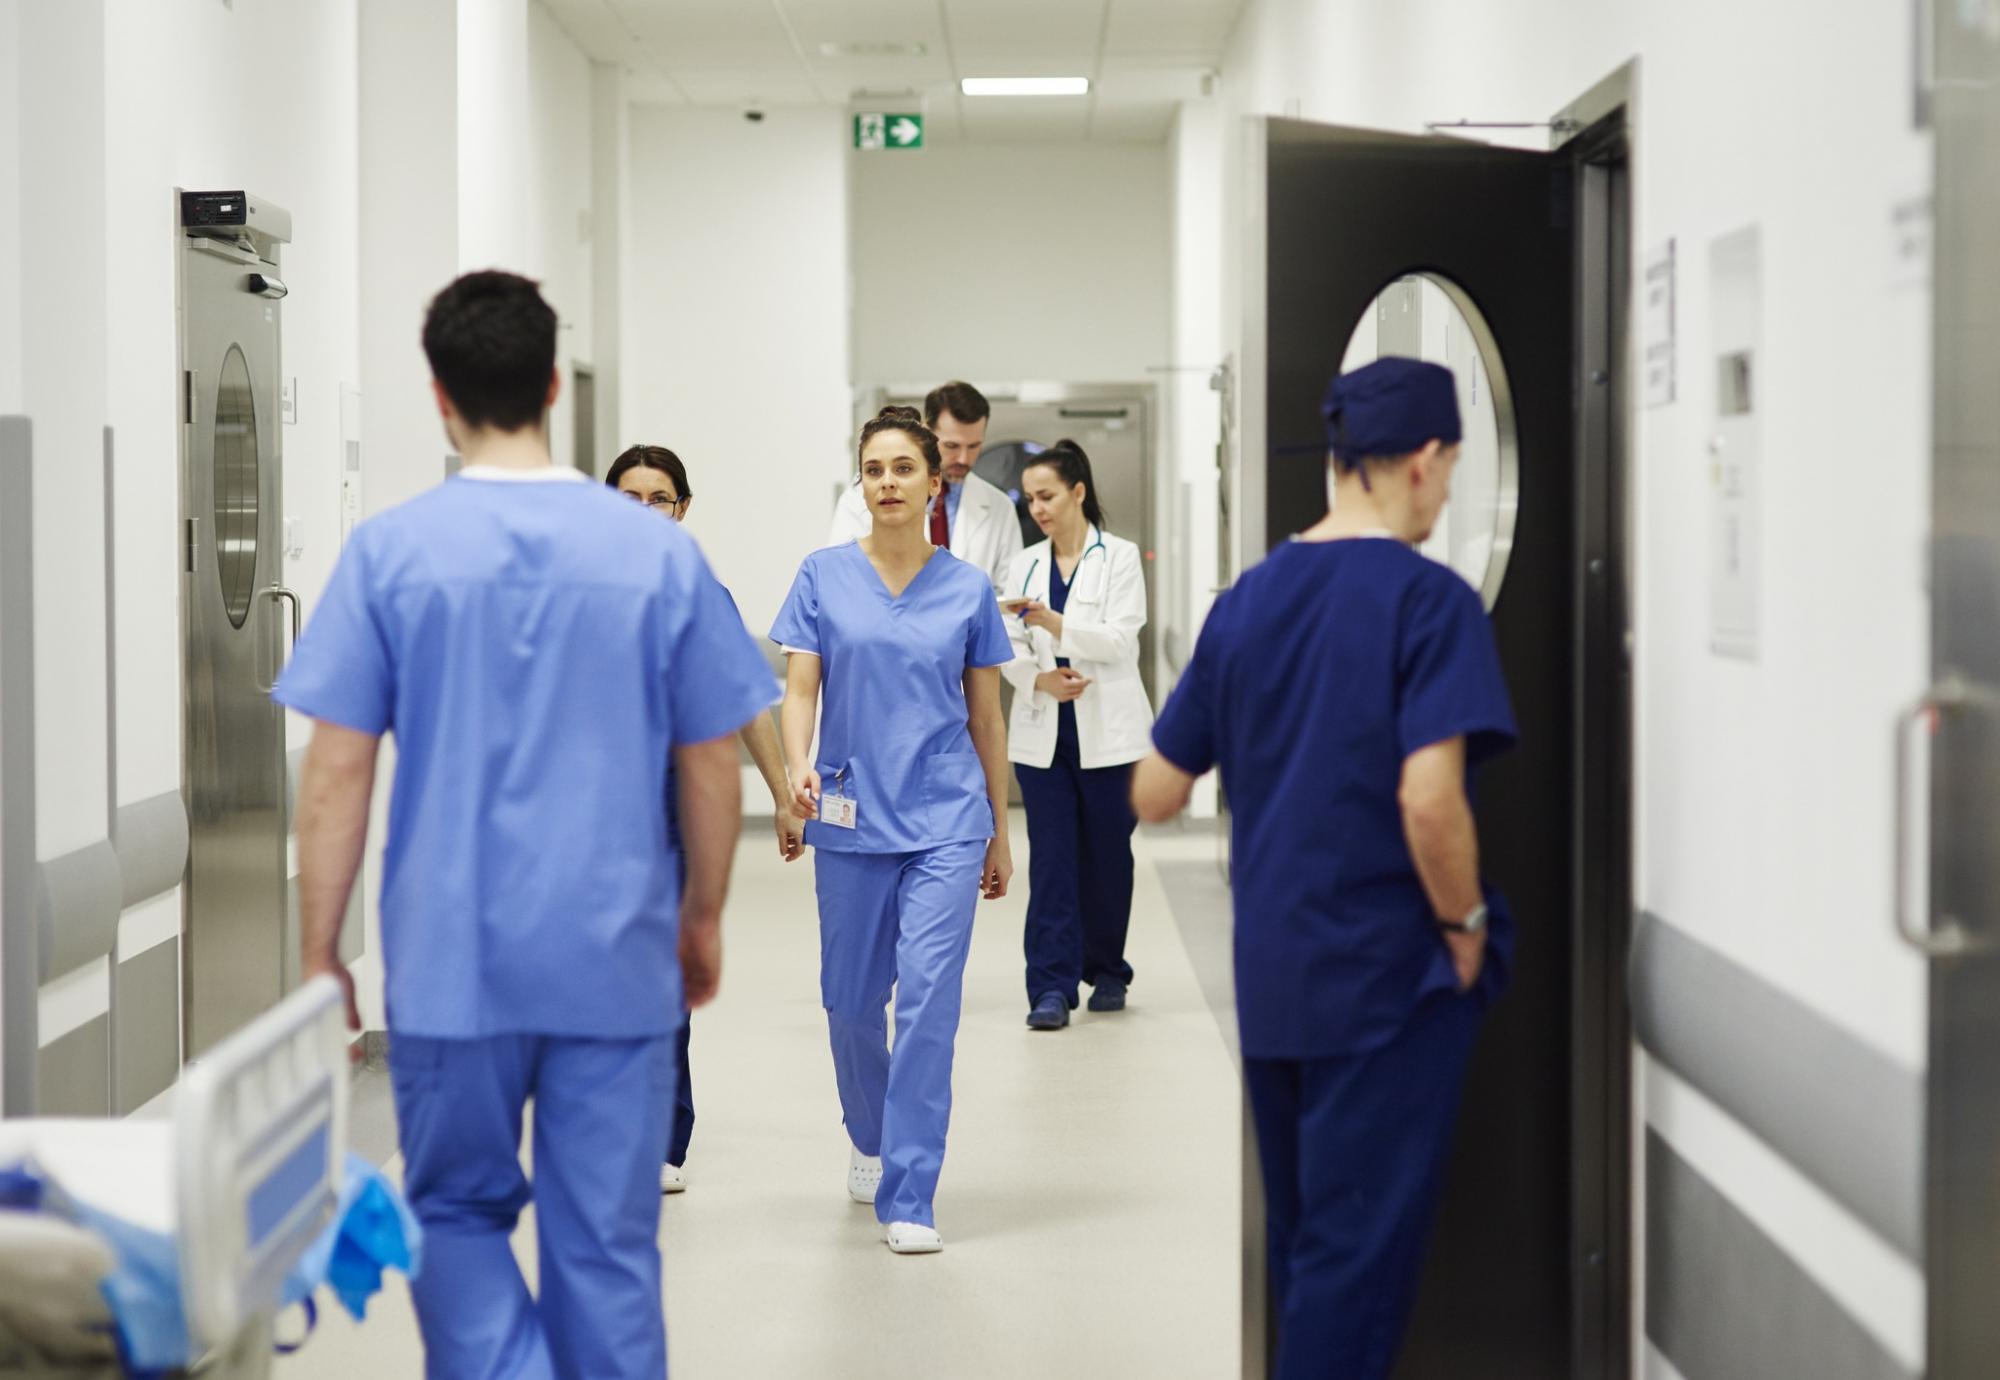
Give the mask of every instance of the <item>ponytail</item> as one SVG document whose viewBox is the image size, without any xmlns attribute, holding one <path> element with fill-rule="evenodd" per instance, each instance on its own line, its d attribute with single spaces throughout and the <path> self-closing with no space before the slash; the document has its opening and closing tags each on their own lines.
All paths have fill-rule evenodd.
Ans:
<svg viewBox="0 0 2000 1380">
<path fill-rule="evenodd" d="M 1104 526 L 1104 513 L 1098 494 L 1090 461 L 1080 445 L 1066 437 L 1034 456 L 1029 467 L 1046 466 L 1056 471 L 1068 489 L 1080 484 L 1086 489 L 1082 502 L 1082 512 L 1087 522 L 1101 530 Z"/>
</svg>

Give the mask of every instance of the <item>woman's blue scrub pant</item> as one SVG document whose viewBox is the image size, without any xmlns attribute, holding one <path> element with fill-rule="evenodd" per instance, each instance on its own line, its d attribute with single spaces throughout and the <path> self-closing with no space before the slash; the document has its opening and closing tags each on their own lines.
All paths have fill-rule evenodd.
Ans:
<svg viewBox="0 0 2000 1380">
<path fill-rule="evenodd" d="M 1130 839 L 1138 821 L 1130 807 L 1131 766 L 1082 769 L 1072 714 L 1063 715 L 1055 756 L 1049 769 L 1016 765 L 1029 833 L 1029 895 L 1025 933 L 1026 987 L 1030 1004 L 1049 992 L 1061 994 L 1072 1009 L 1077 1006 L 1080 981 L 1095 986 L 1106 979 L 1129 985 L 1134 975 L 1124 956 L 1134 888 L 1134 862 Z"/>
<path fill-rule="evenodd" d="M 1266 1198 L 1270 1297 L 1278 1315 L 1278 1357 L 1272 1380 L 1377 1380 L 1390 1374 L 1414 1301 L 1480 1008 L 1474 999 L 1440 991 L 1425 998 L 1391 1044 L 1357 1056 L 1304 1061 L 1245 1058 L 1245 1078 L 1256 1128 Z"/>
<path fill-rule="evenodd" d="M 390 1063 L 405 1169 L 405 1192 L 424 1229 L 422 1270 L 411 1285 L 431 1380 L 569 1380 L 573 1377 L 662 1377 L 667 1372 L 658 1231 L 658 1158 L 673 1100 L 674 1036 L 622 1041 L 519 1035 L 460 1040 L 420 1038 L 392 1031 Z M 509 1243 L 520 1211 L 532 1200 L 537 1214 L 539 1298 L 530 1294 Z M 523 1105 L 535 1102 L 532 1185 L 519 1163 Z"/>
<path fill-rule="evenodd" d="M 815 853 L 822 956 L 822 993 L 845 1126 L 856 1150 L 882 1159 L 883 1171 L 875 1203 L 878 1221 L 935 1225 L 933 1202 L 941 1171 L 951 1107 L 951 1075 L 962 988 L 986 845 L 980 840 L 903 854 Z M 886 1009 L 893 989 L 897 1007 L 894 1052 L 888 1047 Z"/>
</svg>

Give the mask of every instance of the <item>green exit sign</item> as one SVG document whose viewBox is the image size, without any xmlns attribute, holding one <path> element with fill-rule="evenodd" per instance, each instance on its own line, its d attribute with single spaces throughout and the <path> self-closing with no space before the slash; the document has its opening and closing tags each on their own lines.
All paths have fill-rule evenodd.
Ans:
<svg viewBox="0 0 2000 1380">
<path fill-rule="evenodd" d="M 924 141 L 924 116 L 916 113 L 859 113 L 854 116 L 854 147 L 861 150 L 905 149 L 922 148 Z"/>
</svg>

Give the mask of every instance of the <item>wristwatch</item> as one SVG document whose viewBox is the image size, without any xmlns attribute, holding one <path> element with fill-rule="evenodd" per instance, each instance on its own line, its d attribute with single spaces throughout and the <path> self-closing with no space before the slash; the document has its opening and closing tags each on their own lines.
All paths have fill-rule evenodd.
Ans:
<svg viewBox="0 0 2000 1380">
<path fill-rule="evenodd" d="M 1483 902 L 1477 906 L 1460 921 L 1453 921 L 1441 919 L 1437 921 L 1440 928 L 1451 932 L 1472 935 L 1482 934 L 1486 930 L 1488 918 L 1488 907 Z"/>
</svg>

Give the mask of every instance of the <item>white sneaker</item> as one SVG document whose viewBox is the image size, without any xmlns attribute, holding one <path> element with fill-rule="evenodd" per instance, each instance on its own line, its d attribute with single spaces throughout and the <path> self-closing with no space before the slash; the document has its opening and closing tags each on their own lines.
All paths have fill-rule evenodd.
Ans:
<svg viewBox="0 0 2000 1380">
<path fill-rule="evenodd" d="M 662 1195 L 683 1193 L 688 1186 L 684 1167 L 663 1163 L 660 1172 L 660 1188 Z"/>
<path fill-rule="evenodd" d="M 940 1234 L 935 1228 L 911 1222 L 895 1222 L 882 1225 L 881 1236 L 892 1252 L 904 1255 L 934 1253 L 943 1251 L 944 1243 Z"/>
<path fill-rule="evenodd" d="M 875 1201 L 883 1171 L 881 1158 L 866 1156 L 851 1148 L 847 1182 L 849 1196 L 854 1202 L 872 1205 Z"/>
</svg>

